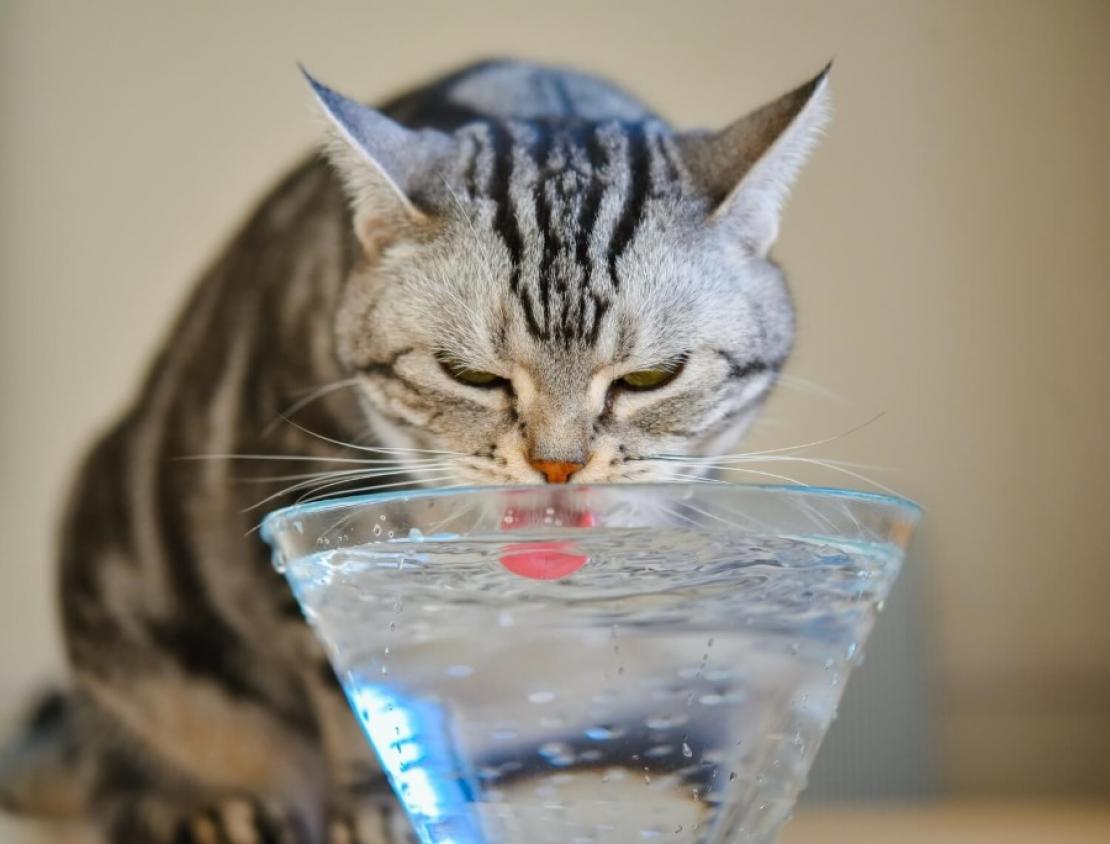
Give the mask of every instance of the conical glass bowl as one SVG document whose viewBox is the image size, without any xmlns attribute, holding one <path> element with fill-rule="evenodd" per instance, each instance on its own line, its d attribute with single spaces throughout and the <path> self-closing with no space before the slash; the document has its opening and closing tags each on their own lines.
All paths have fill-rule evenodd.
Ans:
<svg viewBox="0 0 1110 844">
<path fill-rule="evenodd" d="M 263 531 L 310 624 L 324 643 L 351 704 L 421 842 L 425 844 L 583 844 L 770 842 L 788 817 L 875 617 L 898 571 L 919 508 L 903 499 L 842 490 L 705 483 L 484 488 L 377 495 L 298 506 L 269 515 Z"/>
</svg>

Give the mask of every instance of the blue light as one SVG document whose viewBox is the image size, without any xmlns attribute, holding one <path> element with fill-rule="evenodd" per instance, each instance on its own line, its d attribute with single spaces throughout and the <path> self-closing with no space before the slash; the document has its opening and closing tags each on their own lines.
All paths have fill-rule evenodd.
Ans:
<svg viewBox="0 0 1110 844">
<path fill-rule="evenodd" d="M 461 775 L 462 768 L 454 754 L 444 713 L 436 704 L 403 696 L 393 689 L 374 685 L 356 685 L 354 676 L 348 676 L 348 694 L 356 713 L 378 756 L 395 792 L 400 799 L 422 844 L 483 844 L 485 837 L 473 812 L 476 787 Z"/>
</svg>

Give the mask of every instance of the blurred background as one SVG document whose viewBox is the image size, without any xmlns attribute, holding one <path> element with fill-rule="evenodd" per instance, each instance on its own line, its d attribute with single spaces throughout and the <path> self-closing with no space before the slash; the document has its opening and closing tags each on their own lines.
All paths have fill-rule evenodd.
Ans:
<svg viewBox="0 0 1110 844">
<path fill-rule="evenodd" d="M 317 143 L 318 123 L 294 62 L 348 93 L 376 100 L 458 63 L 493 53 L 574 64 L 618 80 L 683 127 L 716 127 L 803 81 L 834 57 L 835 118 L 787 208 L 777 255 L 792 279 L 801 324 L 797 351 L 751 445 L 776 448 L 839 434 L 882 413 L 873 423 L 812 453 L 880 466 L 866 474 L 925 504 L 927 514 L 906 569 L 816 770 L 809 801 L 1074 799 L 1105 803 L 1110 791 L 1110 545 L 1105 528 L 1110 492 L 1110 4 L 1101 0 L 854 0 L 842 2 L 471 2 L 463 3 L 109 2 L 0 1 L 0 451 L 6 482 L 0 488 L 0 529 L 7 545 L 0 566 L 0 731 L 33 689 L 62 673 L 52 592 L 54 528 L 74 463 L 93 435 L 122 409 L 193 281 L 268 186 Z M 790 473 L 804 481 L 861 485 L 810 466 Z"/>
</svg>

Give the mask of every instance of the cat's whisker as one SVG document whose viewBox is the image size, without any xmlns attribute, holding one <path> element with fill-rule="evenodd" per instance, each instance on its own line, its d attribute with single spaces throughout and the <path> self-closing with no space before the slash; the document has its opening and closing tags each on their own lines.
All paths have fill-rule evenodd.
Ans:
<svg viewBox="0 0 1110 844">
<path fill-rule="evenodd" d="M 410 448 L 389 448 L 365 446 L 332 438 L 311 430 L 287 417 L 282 417 L 286 422 L 307 435 L 340 447 L 363 451 L 379 453 L 385 452 L 443 454 L 447 455 L 462 456 L 464 452 L 445 450 Z"/>
<path fill-rule="evenodd" d="M 372 492 L 406 486 L 419 485 L 437 481 L 450 479 L 453 475 L 447 474 L 440 476 L 415 480 L 405 481 L 388 484 L 351 488 L 345 492 L 352 494 L 362 492 Z M 306 497 L 300 500 L 303 503 L 307 503 L 328 498 L 331 496 L 325 495 L 318 496 Z M 460 485 L 453 485 L 445 488 L 453 488 Z"/>
<path fill-rule="evenodd" d="M 677 473 L 669 477 L 668 480 L 677 480 L 685 482 L 691 482 L 713 484 L 720 484 L 725 482 L 716 479 L 694 474 L 685 474 Z"/>
<path fill-rule="evenodd" d="M 366 480 L 405 475 L 413 476 L 418 483 L 424 473 L 430 472 L 440 475 L 453 476 L 453 469 L 449 466 L 442 466 L 423 469 L 379 472 L 356 476 L 347 477 L 331 481 L 320 481 L 312 484 L 310 489 L 300 495 L 297 499 L 297 503 L 307 500 L 308 496 L 316 496 L 323 491 L 340 487 L 355 481 Z M 327 497 L 334 493 L 329 493 Z"/>
<path fill-rule="evenodd" d="M 332 477 L 345 473 L 353 474 L 369 470 L 358 469 L 340 470 L 331 469 L 317 472 L 243 477 L 233 477 L 232 480 L 238 483 L 265 483 L 302 480 L 324 477 Z M 404 469 L 410 467 L 416 469 L 442 464 L 447 466 L 447 461 L 437 458 L 420 461 L 367 461 L 376 469 Z"/>
<path fill-rule="evenodd" d="M 397 462 L 396 458 L 389 460 L 379 459 L 334 457 L 302 455 L 264 454 L 234 453 L 212 453 L 197 455 L 187 455 L 171 458 L 177 460 L 266 460 L 353 464 L 360 465 L 392 463 Z M 437 460 L 442 458 L 416 458 L 417 463 L 422 459 Z M 384 453 L 385 449 L 373 449 Z M 402 451 L 393 449 L 399 453 L 403 455 Z M 458 452 L 460 456 L 466 456 Z"/>
<path fill-rule="evenodd" d="M 839 434 L 829 437 L 795 445 L 749 452 L 745 452 L 729 455 L 720 455 L 716 459 L 741 458 L 791 452 L 833 443 L 849 436 L 873 424 L 885 415 L 885 411 L 882 411 L 867 420 Z M 658 454 L 653 457 L 676 458 L 688 457 L 690 455 Z"/>
<path fill-rule="evenodd" d="M 780 462 L 797 463 L 818 466 L 853 478 L 892 495 L 898 495 L 898 492 L 868 476 L 851 469 L 860 465 L 841 461 L 785 455 L 752 456 L 734 457 L 722 460 L 717 458 L 700 458 L 684 459 L 680 457 L 666 457 L 657 459 L 686 466 L 696 466 L 713 470 L 747 472 L 752 473 L 756 470 L 742 468 L 739 464 L 749 463 Z M 863 465 L 863 467 L 879 471 L 883 468 Z"/>
<path fill-rule="evenodd" d="M 839 466 L 880 471 L 885 467 L 832 459 L 811 458 L 788 455 L 749 456 L 745 455 L 721 458 L 712 456 L 667 457 L 649 458 L 691 466 L 708 466 L 716 468 L 727 468 L 738 463 L 755 462 L 787 462 L 810 463 L 825 466 Z"/>
<path fill-rule="evenodd" d="M 342 470 L 326 472 L 300 474 L 278 475 L 255 477 L 244 477 L 230 478 L 234 482 L 242 484 L 265 484 L 292 481 L 310 481 L 316 479 L 327 479 L 337 477 L 343 474 L 355 475 L 361 473 L 363 470 Z M 384 471 L 404 470 L 409 467 L 399 464 L 395 465 L 376 467 Z M 413 470 L 424 467 L 412 466 Z"/>
<path fill-rule="evenodd" d="M 308 488 L 310 493 L 314 493 L 355 481 L 431 471 L 442 472 L 450 468 L 449 464 L 443 464 L 427 467 L 413 467 L 367 470 L 352 470 L 315 476 L 307 480 L 292 484 L 267 496 L 244 509 L 240 512 L 250 512 L 268 503 L 298 490 Z"/>
<path fill-rule="evenodd" d="M 262 430 L 261 437 L 267 437 L 285 420 L 316 401 L 332 393 L 355 386 L 360 382 L 357 378 L 348 378 L 321 386 L 293 404 L 282 412 Z"/>
<path fill-rule="evenodd" d="M 794 458 L 792 462 L 802 462 L 824 467 L 829 470 L 854 479 L 870 485 L 883 491 L 891 495 L 899 495 L 899 493 L 891 488 L 869 477 L 837 463 L 813 459 L 809 460 L 802 458 Z"/>
<path fill-rule="evenodd" d="M 813 381 L 795 375 L 785 374 L 779 374 L 777 383 L 790 389 L 834 400 L 843 405 L 849 405 L 850 401 L 842 395 Z"/>
</svg>

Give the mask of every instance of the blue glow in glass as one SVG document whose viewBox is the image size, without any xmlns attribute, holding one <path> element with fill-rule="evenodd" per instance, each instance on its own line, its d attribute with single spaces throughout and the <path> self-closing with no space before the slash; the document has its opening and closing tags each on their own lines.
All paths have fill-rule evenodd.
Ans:
<svg viewBox="0 0 1110 844">
<path fill-rule="evenodd" d="M 432 703 L 411 699 L 390 688 L 377 685 L 352 685 L 349 690 L 352 703 L 391 783 L 423 844 L 482 844 L 485 839 L 478 820 L 473 813 L 476 787 L 465 775 L 461 763 L 452 751 L 453 744 L 442 708 Z"/>
</svg>

